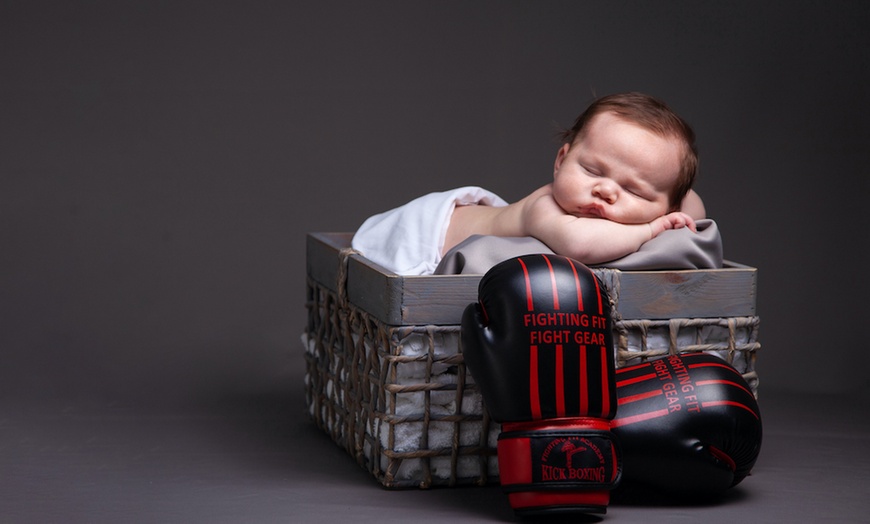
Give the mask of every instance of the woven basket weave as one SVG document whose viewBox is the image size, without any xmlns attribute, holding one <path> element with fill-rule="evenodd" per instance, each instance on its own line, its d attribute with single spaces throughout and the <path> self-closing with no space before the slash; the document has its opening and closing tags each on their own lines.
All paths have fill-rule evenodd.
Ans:
<svg viewBox="0 0 870 524">
<path fill-rule="evenodd" d="M 461 354 L 437 355 L 437 338 L 458 340 L 459 326 L 387 326 L 353 306 L 342 305 L 334 293 L 309 281 L 309 328 L 306 333 L 307 349 L 306 397 L 310 412 L 317 425 L 387 487 L 429 487 L 434 485 L 485 484 L 498 471 L 494 458 L 496 428 L 482 407 L 479 394 L 467 373 Z M 450 434 L 449 444 L 433 448 L 429 437 L 434 431 Z M 453 403 L 453 412 L 432 410 L 434 394 L 440 396 L 438 405 Z M 413 375 L 425 377 L 409 382 L 404 368 L 415 367 Z M 423 408 L 415 412 L 400 409 L 403 405 Z M 444 371 L 439 374 L 432 372 L 436 367 Z"/>
</svg>

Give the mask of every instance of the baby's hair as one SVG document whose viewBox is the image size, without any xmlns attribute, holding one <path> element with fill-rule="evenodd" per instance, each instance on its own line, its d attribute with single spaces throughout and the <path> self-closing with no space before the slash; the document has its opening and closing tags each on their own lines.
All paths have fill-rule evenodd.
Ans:
<svg viewBox="0 0 870 524">
<path fill-rule="evenodd" d="M 582 137 L 588 124 L 594 116 L 606 112 L 611 112 L 626 120 L 664 137 L 673 137 L 684 143 L 684 153 L 677 182 L 670 195 L 670 205 L 673 210 L 679 209 L 680 204 L 693 185 L 698 169 L 698 151 L 695 142 L 695 133 L 689 124 L 674 112 L 662 101 L 649 95 L 634 92 L 604 96 L 593 101 L 582 114 L 578 116 L 572 127 L 561 133 L 562 144 L 573 144 L 575 140 Z"/>
</svg>

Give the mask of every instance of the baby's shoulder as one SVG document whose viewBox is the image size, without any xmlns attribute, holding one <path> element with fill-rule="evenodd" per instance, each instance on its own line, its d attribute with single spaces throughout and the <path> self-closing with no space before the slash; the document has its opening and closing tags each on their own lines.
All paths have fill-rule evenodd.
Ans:
<svg viewBox="0 0 870 524">
<path fill-rule="evenodd" d="M 542 200 L 552 200 L 553 191 L 552 188 L 552 184 L 548 184 L 537 189 L 520 200 L 516 203 L 522 208 L 527 209 L 539 205 Z"/>
<path fill-rule="evenodd" d="M 520 201 L 522 203 L 522 207 L 528 212 L 535 210 L 541 211 L 542 209 L 555 210 L 551 207 L 555 205 L 555 201 L 553 197 L 553 192 L 552 183 L 539 188 Z"/>
<path fill-rule="evenodd" d="M 553 185 L 554 184 L 550 183 L 545 185 L 530 193 L 529 198 L 536 199 L 542 196 L 553 195 Z"/>
</svg>

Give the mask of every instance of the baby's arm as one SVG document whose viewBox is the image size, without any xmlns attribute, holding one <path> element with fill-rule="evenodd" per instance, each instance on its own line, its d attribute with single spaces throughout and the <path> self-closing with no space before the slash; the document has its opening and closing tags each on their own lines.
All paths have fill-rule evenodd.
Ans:
<svg viewBox="0 0 870 524">
<path fill-rule="evenodd" d="M 568 214 L 556 203 L 551 194 L 547 193 L 528 202 L 525 211 L 526 234 L 533 236 L 543 242 L 555 252 L 575 259 L 587 264 L 597 264 L 620 258 L 638 250 L 642 244 L 657 236 L 665 230 L 687 227 L 695 231 L 695 224 L 690 216 L 682 212 L 673 212 L 644 224 L 623 224 L 604 219 L 578 217 Z"/>
<path fill-rule="evenodd" d="M 690 216 L 695 220 L 706 219 L 706 212 L 704 204 L 700 197 L 694 190 L 690 190 L 681 202 L 680 210 Z"/>
</svg>

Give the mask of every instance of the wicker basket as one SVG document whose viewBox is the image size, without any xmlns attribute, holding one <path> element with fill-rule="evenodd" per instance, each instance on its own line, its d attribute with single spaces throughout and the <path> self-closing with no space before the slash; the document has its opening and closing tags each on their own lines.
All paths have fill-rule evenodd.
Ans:
<svg viewBox="0 0 870 524">
<path fill-rule="evenodd" d="M 486 484 L 497 479 L 496 441 L 500 426 L 490 420 L 471 375 L 466 370 L 459 346 L 459 319 L 465 306 L 475 300 L 480 275 L 404 277 L 390 273 L 349 249 L 350 233 L 309 234 L 307 245 L 307 326 L 303 336 L 306 364 L 305 387 L 308 409 L 315 423 L 387 488 L 398 488 Z M 727 268 L 714 270 L 635 272 L 595 269 L 613 300 L 617 367 L 664 355 L 695 351 L 716 352 L 742 372 L 755 392 L 759 381 L 755 369 L 759 320 L 755 313 L 755 269 L 728 262 Z"/>
</svg>

